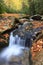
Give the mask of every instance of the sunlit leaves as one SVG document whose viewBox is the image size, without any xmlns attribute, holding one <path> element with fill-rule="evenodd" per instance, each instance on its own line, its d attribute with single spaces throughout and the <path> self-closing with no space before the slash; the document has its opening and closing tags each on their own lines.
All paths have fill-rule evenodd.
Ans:
<svg viewBox="0 0 43 65">
<path fill-rule="evenodd" d="M 20 10 L 21 10 L 22 6 L 22 2 L 24 2 L 28 7 L 28 0 L 23 1 L 25 0 L 4 0 L 6 5 L 9 7 L 13 9 Z M 7 3 L 8 4 L 6 4 L 6 3 Z"/>
</svg>

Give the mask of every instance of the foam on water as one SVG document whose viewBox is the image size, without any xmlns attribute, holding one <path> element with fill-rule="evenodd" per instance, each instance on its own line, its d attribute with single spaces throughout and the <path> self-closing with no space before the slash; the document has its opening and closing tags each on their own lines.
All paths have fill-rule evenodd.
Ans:
<svg viewBox="0 0 43 65">
<path fill-rule="evenodd" d="M 24 47 L 26 46 L 20 45 L 22 41 L 22 44 L 24 44 L 23 40 L 21 40 L 21 38 L 17 35 L 13 36 L 13 33 L 11 31 L 9 42 L 9 46 L 2 51 L 0 55 L 3 59 L 4 58 L 9 59 L 12 55 L 17 56 L 23 53 L 23 51 L 22 50 L 26 48 Z"/>
</svg>

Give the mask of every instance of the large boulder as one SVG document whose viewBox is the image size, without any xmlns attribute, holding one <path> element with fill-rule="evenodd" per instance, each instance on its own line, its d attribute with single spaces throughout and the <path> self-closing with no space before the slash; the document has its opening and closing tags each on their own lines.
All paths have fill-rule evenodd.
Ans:
<svg viewBox="0 0 43 65">
<path fill-rule="evenodd" d="M 42 17 L 39 15 L 34 15 L 30 17 L 30 20 L 41 20 Z"/>
</svg>

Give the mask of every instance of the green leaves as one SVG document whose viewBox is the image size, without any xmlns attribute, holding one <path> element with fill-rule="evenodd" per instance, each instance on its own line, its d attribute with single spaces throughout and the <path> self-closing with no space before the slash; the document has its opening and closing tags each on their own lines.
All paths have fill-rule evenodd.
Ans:
<svg viewBox="0 0 43 65">
<path fill-rule="evenodd" d="M 30 5 L 29 10 L 29 11 L 31 15 L 38 14 L 43 14 L 43 0 L 31 0 L 29 4 Z"/>
<path fill-rule="evenodd" d="M 43 0 L 24 0 L 26 1 L 22 0 L 16 0 L 18 1 L 14 0 L 0 0 L 0 14 L 3 13 L 7 12 L 8 13 L 20 13 L 33 15 L 38 14 L 43 14 Z"/>
<path fill-rule="evenodd" d="M 35 5 L 35 9 L 37 14 L 43 14 L 43 0 L 40 0 L 36 2 Z"/>
<path fill-rule="evenodd" d="M 0 0 L 0 14 L 4 13 L 5 11 L 5 5 L 3 0 Z"/>
</svg>

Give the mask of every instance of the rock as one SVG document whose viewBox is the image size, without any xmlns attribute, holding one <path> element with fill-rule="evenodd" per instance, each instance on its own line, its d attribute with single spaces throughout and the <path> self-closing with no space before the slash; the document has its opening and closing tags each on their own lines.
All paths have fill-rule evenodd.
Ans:
<svg viewBox="0 0 43 65">
<path fill-rule="evenodd" d="M 31 19 L 30 17 L 30 21 L 33 21 L 32 17 Z"/>
<path fill-rule="evenodd" d="M 28 15 L 20 17 L 23 19 L 23 18 L 28 19 L 29 19 L 30 16 Z"/>
<path fill-rule="evenodd" d="M 9 42 L 3 39 L 2 40 L 1 42 L 0 40 L 0 51 L 4 48 L 8 46 L 9 44 L 7 43 Z"/>
<path fill-rule="evenodd" d="M 7 33 L 5 34 L 1 34 L 0 37 L 0 50 L 1 50 L 9 45 L 9 34 Z"/>
<path fill-rule="evenodd" d="M 24 22 L 23 26 L 23 30 L 24 28 L 27 32 L 28 31 L 32 28 L 33 24 L 30 22 L 26 22 L 28 21 Z"/>
<path fill-rule="evenodd" d="M 32 39 L 31 41 L 32 36 L 31 32 L 28 31 L 24 31 L 23 28 L 21 29 L 17 29 L 13 31 L 13 36 L 18 35 L 21 39 L 25 40 L 25 47 L 31 47 L 32 43 Z"/>
<path fill-rule="evenodd" d="M 29 20 L 25 18 L 22 18 L 18 20 L 22 23 L 22 24 L 27 21 L 28 23 Z"/>
<path fill-rule="evenodd" d="M 30 19 L 35 20 L 41 20 L 42 17 L 39 15 L 34 15 L 30 17 Z"/>
</svg>

